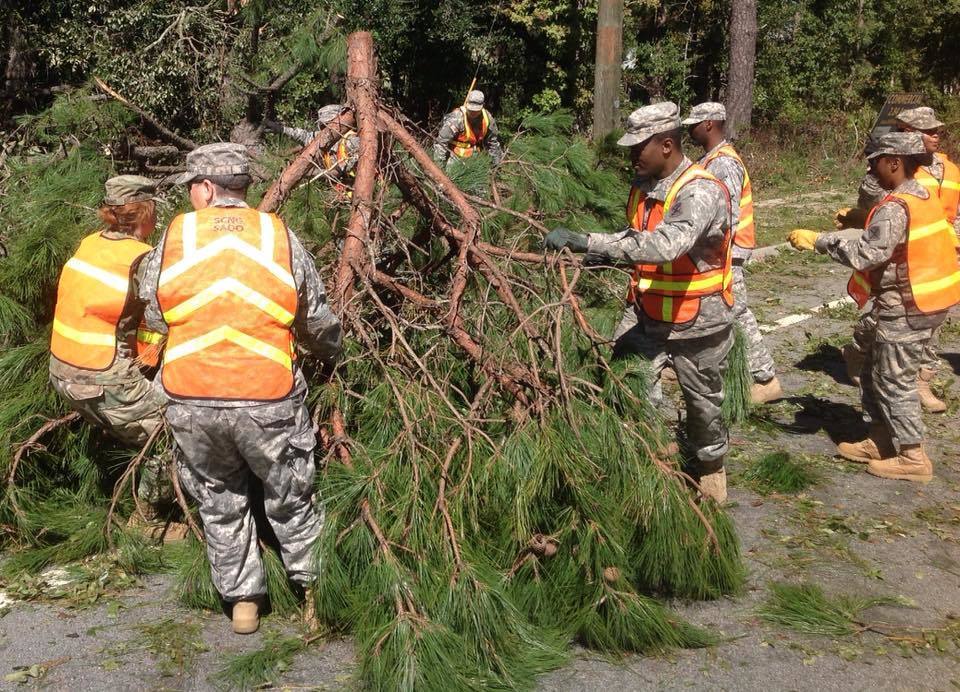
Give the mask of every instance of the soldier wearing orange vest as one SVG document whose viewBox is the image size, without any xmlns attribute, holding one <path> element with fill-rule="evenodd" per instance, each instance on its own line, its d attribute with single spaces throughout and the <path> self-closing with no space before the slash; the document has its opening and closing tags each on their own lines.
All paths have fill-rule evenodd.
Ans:
<svg viewBox="0 0 960 692">
<path fill-rule="evenodd" d="M 144 373 L 157 364 L 160 335 L 149 331 L 141 323 L 144 307 L 137 295 L 136 273 L 141 260 L 152 248 L 145 241 L 153 232 L 156 224 L 155 181 L 138 176 L 124 175 L 109 179 L 105 184 L 106 194 L 98 215 L 106 227 L 85 237 L 76 252 L 65 265 L 60 278 L 51 339 L 50 380 L 57 393 L 87 421 L 128 445 L 140 448 L 161 423 L 164 400 Z M 138 494 L 152 506 L 161 505 L 166 484 L 163 461 L 158 458 L 149 458 L 143 465 Z"/>
<path fill-rule="evenodd" d="M 325 174 L 334 180 L 341 189 L 347 184 L 351 184 L 359 154 L 359 140 L 355 130 L 349 128 L 333 147 L 322 152 Z M 335 120 L 347 108 L 339 103 L 322 107 L 318 112 L 317 121 L 318 130 L 311 130 L 283 125 L 273 122 L 266 123 L 268 128 L 292 138 L 306 145 L 319 135 L 323 127 Z"/>
<path fill-rule="evenodd" d="M 265 513 L 280 544 L 284 565 L 292 580 L 308 589 L 317 575 L 313 547 L 322 527 L 322 516 L 313 505 L 315 436 L 305 401 L 307 385 L 299 364 L 304 354 L 332 363 L 340 352 L 341 326 L 325 301 L 324 287 L 311 257 L 278 216 L 251 209 L 244 200 L 250 180 L 248 155 L 241 145 L 226 143 L 201 146 L 187 156 L 187 172 L 177 180 L 188 186 L 193 212 L 179 215 L 171 223 L 159 245 L 142 263 L 140 294 L 146 305 L 146 324 L 167 334 L 158 380 L 169 401 L 164 417 L 182 453 L 178 470 L 186 488 L 199 504 L 214 585 L 232 608 L 233 632 L 250 634 L 259 627 L 259 607 L 267 588 L 248 493 L 252 474 L 263 483 Z"/>
<path fill-rule="evenodd" d="M 496 121 L 484 106 L 485 100 L 484 94 L 478 90 L 474 90 L 469 93 L 465 104 L 448 114 L 443 120 L 434 149 L 434 158 L 440 166 L 444 166 L 452 154 L 457 159 L 470 158 L 477 150 L 487 150 L 496 166 L 503 160 L 503 151 L 499 141 Z"/>
<path fill-rule="evenodd" d="M 747 340 L 749 365 L 754 381 L 751 391 L 751 401 L 756 404 L 764 404 L 782 398 L 783 392 L 776 374 L 774 361 L 762 338 L 757 321 L 748 305 L 744 268 L 756 246 L 752 183 L 742 160 L 730 142 L 726 140 L 724 128 L 726 117 L 724 104 L 706 101 L 693 107 L 688 117 L 682 121 L 694 141 L 706 151 L 699 163 L 724 183 L 731 197 L 734 232 L 733 263 L 734 321 L 740 325 Z"/>
<path fill-rule="evenodd" d="M 586 253 L 586 261 L 626 265 L 634 267 L 625 314 L 614 335 L 616 356 L 642 355 L 650 361 L 652 372 L 650 399 L 656 404 L 662 397 L 659 375 L 671 357 L 686 405 L 686 436 L 693 456 L 691 474 L 697 478 L 702 494 L 722 503 L 727 498 L 726 479 L 723 463 L 728 447 L 728 432 L 722 416 L 723 386 L 721 368 L 733 344 L 733 296 L 731 203 L 726 188 L 713 174 L 686 158 L 681 148 L 681 128 L 678 107 L 666 101 L 637 109 L 628 117 L 626 133 L 617 143 L 630 148 L 631 161 L 637 175 L 628 200 L 626 229 L 617 233 L 577 233 L 561 228 L 551 231 L 544 240 L 547 249 Z"/>
<path fill-rule="evenodd" d="M 870 157 L 873 169 L 883 188 L 892 192 L 869 213 L 865 230 L 860 238 L 847 240 L 802 229 L 793 230 L 788 239 L 797 249 L 813 249 L 855 269 L 847 289 L 862 308 L 872 296 L 875 337 L 866 353 L 861 376 L 861 396 L 865 417 L 870 424 L 869 435 L 858 443 L 840 443 L 838 453 L 845 458 L 867 464 L 868 473 L 884 478 L 926 482 L 932 478 L 932 464 L 924 448 L 925 434 L 917 389 L 917 375 L 926 345 L 953 305 L 960 301 L 960 267 L 955 250 L 955 235 L 939 200 L 915 178 L 925 148 L 918 133 L 892 133 L 883 137 Z"/>
<path fill-rule="evenodd" d="M 940 131 L 944 124 L 936 118 L 935 113 L 931 107 L 918 107 L 900 112 L 897 116 L 899 132 L 920 132 L 925 152 L 920 169 L 916 173 L 915 179 L 940 201 L 946 218 L 953 226 L 956 233 L 960 237 L 960 216 L 957 211 L 960 204 L 960 170 L 945 154 L 939 153 Z M 935 332 L 925 350 L 918 376 L 918 390 L 922 408 L 929 413 L 944 413 L 948 406 L 934 394 L 931 388 L 939 363 L 936 351 L 937 336 Z M 853 342 L 845 346 L 842 351 L 849 377 L 858 385 L 866 343 L 871 343 L 876 326 L 867 311 L 861 318 L 854 329 Z M 873 172 L 868 172 L 861 185 L 859 206 L 869 209 L 886 195 L 882 189 L 873 194 L 879 187 Z"/>
</svg>

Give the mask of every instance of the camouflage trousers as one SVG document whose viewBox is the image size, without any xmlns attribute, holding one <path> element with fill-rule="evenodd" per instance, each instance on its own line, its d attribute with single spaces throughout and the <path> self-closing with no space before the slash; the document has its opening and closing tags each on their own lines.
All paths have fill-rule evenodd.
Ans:
<svg viewBox="0 0 960 692">
<path fill-rule="evenodd" d="M 650 362 L 651 378 L 648 397 L 655 406 L 659 406 L 663 399 L 660 374 L 670 359 L 676 374 L 686 407 L 686 437 L 697 459 L 695 472 L 702 474 L 715 472 L 723 467 L 723 459 L 728 450 L 728 431 L 721 412 L 723 397 L 723 370 L 727 356 L 734 343 L 734 334 L 732 328 L 703 337 L 662 341 L 646 334 L 633 307 L 629 305 L 614 334 L 614 358 L 621 358 L 639 354 Z"/>
<path fill-rule="evenodd" d="M 734 299 L 733 314 L 735 322 L 739 324 L 747 341 L 747 348 L 748 362 L 754 381 L 762 383 L 770 380 L 776 375 L 774 359 L 765 344 L 756 319 L 749 307 L 743 266 L 736 263 L 733 267 L 733 287 Z"/>
<path fill-rule="evenodd" d="M 51 375 L 51 384 L 61 397 L 88 422 L 125 444 L 135 448 L 142 447 L 156 428 L 162 424 L 162 412 L 166 402 L 162 394 L 155 389 L 149 380 L 142 378 L 127 382 L 112 384 L 82 384 L 65 381 Z M 173 494 L 172 486 L 165 471 L 165 458 L 158 456 L 152 456 L 143 461 L 139 470 L 138 497 L 154 506 L 172 500 Z"/>
<path fill-rule="evenodd" d="M 925 353 L 937 328 L 911 329 L 904 318 L 880 319 L 873 315 L 873 340 L 861 343 L 866 347 L 860 376 L 861 398 L 865 421 L 870 422 L 882 422 L 890 433 L 896 446 L 920 444 L 924 441 L 925 431 L 917 386 L 918 371 L 925 361 Z"/>
<path fill-rule="evenodd" d="M 308 586 L 315 578 L 314 545 L 323 525 L 322 513 L 315 511 L 313 503 L 314 459 L 315 437 L 307 408 L 301 399 L 288 399 L 280 402 L 231 408 L 221 408 L 170 402 L 164 415 L 179 448 L 178 469 L 184 488 L 199 504 L 214 585 L 227 602 L 263 596 L 266 592 L 266 583 L 255 521 L 250 508 L 249 483 L 253 473 L 263 484 L 265 514 L 279 542 L 284 566 L 294 582 Z"/>
<path fill-rule="evenodd" d="M 853 347 L 863 355 L 869 350 L 876 336 L 877 320 L 873 310 L 869 310 L 860 315 L 854 327 L 853 336 Z M 935 329 L 923 349 L 920 361 L 919 368 L 934 370 L 938 369 L 940 362 L 938 354 L 939 346 L 939 330 Z"/>
</svg>

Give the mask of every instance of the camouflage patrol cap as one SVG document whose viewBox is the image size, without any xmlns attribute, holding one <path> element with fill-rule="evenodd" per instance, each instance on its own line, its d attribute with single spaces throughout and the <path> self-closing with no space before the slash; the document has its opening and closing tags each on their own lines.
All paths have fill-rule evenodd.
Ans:
<svg viewBox="0 0 960 692">
<path fill-rule="evenodd" d="M 120 206 L 130 203 L 149 200 L 153 198 L 156 191 L 157 183 L 149 178 L 133 175 L 122 175 L 110 178 L 104 183 L 105 191 L 104 204 L 110 206 Z"/>
<path fill-rule="evenodd" d="M 680 123 L 685 126 L 695 125 L 705 121 L 726 121 L 726 114 L 724 104 L 717 102 L 705 102 L 693 106 L 687 118 Z"/>
<path fill-rule="evenodd" d="M 342 104 L 332 104 L 322 107 L 318 112 L 317 121 L 319 125 L 325 125 L 338 117 L 343 112 L 348 108 Z"/>
<path fill-rule="evenodd" d="M 931 130 L 943 127 L 944 123 L 938 120 L 933 109 L 930 107 L 918 107 L 902 111 L 896 116 L 898 121 L 909 126 L 919 130 Z"/>
<path fill-rule="evenodd" d="M 627 119 L 626 132 L 618 141 L 618 145 L 627 147 L 642 143 L 654 135 L 680 128 L 679 107 L 673 102 L 662 102 L 645 106 L 633 111 Z"/>
<path fill-rule="evenodd" d="M 872 159 L 887 155 L 892 156 L 916 156 L 926 153 L 920 133 L 891 132 L 885 135 L 878 140 L 876 149 L 868 155 L 868 159 Z"/>
<path fill-rule="evenodd" d="M 468 95 L 465 104 L 467 110 L 475 112 L 482 111 L 484 107 L 485 99 L 483 92 L 479 90 L 471 90 Z"/>
<path fill-rule="evenodd" d="M 249 174 L 249 158 L 246 148 L 239 144 L 226 142 L 209 144 L 198 147 L 189 153 L 186 158 L 187 171 L 173 181 L 178 184 L 187 184 L 198 178 L 209 176 L 223 176 Z"/>
</svg>

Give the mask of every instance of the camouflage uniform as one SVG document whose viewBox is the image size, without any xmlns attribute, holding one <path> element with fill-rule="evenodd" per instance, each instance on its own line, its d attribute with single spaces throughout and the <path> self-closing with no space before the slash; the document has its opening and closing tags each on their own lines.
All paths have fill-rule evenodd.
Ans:
<svg viewBox="0 0 960 692">
<path fill-rule="evenodd" d="M 865 358 L 861 372 L 861 397 L 866 421 L 884 422 L 897 446 L 920 444 L 924 438 L 924 430 L 917 388 L 917 376 L 924 350 L 928 345 L 934 331 L 945 319 L 946 311 L 929 314 L 921 313 L 914 307 L 906 274 L 907 213 L 899 203 L 889 202 L 877 209 L 868 228 L 860 238 L 846 240 L 830 235 L 821 235 L 816 242 L 816 250 L 854 269 L 871 273 L 873 289 L 873 303 L 869 320 L 874 325 L 873 338 L 862 343 Z M 927 198 L 928 194 L 920 184 L 910 178 L 895 191 Z"/>
<path fill-rule="evenodd" d="M 433 156 L 436 162 L 441 166 L 449 165 L 453 160 L 458 160 L 456 156 L 451 156 L 454 139 L 464 132 L 464 115 L 459 107 L 444 117 L 437 139 L 434 145 Z M 477 143 L 477 147 L 486 150 L 492 158 L 495 165 L 499 165 L 503 158 L 503 150 L 499 141 L 497 124 L 492 114 L 486 111 L 488 119 L 488 129 L 486 137 Z M 465 107 L 469 110 L 483 112 L 483 94 L 478 91 L 471 91 Z"/>
<path fill-rule="evenodd" d="M 764 342 L 756 319 L 749 307 L 745 279 L 745 266 L 752 254 L 752 250 L 734 244 L 732 249 L 733 257 L 733 290 L 735 299 L 733 320 L 742 328 L 748 347 L 748 361 L 753 379 L 757 382 L 768 382 L 776 376 L 775 364 L 771 354 Z M 729 156 L 719 156 L 705 167 L 725 184 L 730 194 L 732 219 L 732 224 L 735 229 L 739 221 L 739 202 L 745 178 L 745 172 L 741 164 L 735 159 Z M 701 166 L 720 148 L 730 144 L 724 140 L 700 159 Z"/>
<path fill-rule="evenodd" d="M 137 361 L 137 334 L 144 308 L 138 297 L 137 269 L 141 259 L 131 265 L 130 287 L 116 330 L 117 343 L 115 359 L 110 367 L 102 371 L 88 370 L 64 363 L 51 354 L 49 362 L 50 382 L 56 392 L 88 422 L 128 446 L 141 448 L 162 422 L 162 410 L 166 400 L 153 387 Z M 138 497 L 153 505 L 172 498 L 172 488 L 166 476 L 164 459 L 154 456 L 145 460 L 141 466 Z M 152 199 L 155 182 L 137 176 L 118 176 L 107 181 L 105 204 L 118 206 L 131 202 Z M 130 237 L 122 232 L 104 231 L 100 234 L 107 239 L 122 240 Z"/>
<path fill-rule="evenodd" d="M 327 172 L 339 180 L 346 177 L 355 169 L 359 156 L 360 143 L 359 138 L 348 134 L 345 138 L 348 157 L 344 162 L 337 161 L 333 168 Z M 283 125 L 279 125 L 279 130 L 285 135 L 298 141 L 305 146 L 311 142 L 321 133 L 323 129 L 311 130 Z M 318 114 L 318 129 L 333 120 L 347 108 L 338 104 L 322 107 Z M 332 147 L 334 156 L 340 140 Z"/>
<path fill-rule="evenodd" d="M 283 562 L 292 580 L 306 586 L 318 576 L 312 549 L 323 525 L 322 509 L 313 508 L 315 435 L 306 402 L 307 382 L 297 365 L 292 393 L 278 402 L 170 398 L 165 417 L 182 453 L 177 465 L 185 488 L 199 503 L 214 584 L 226 602 L 247 601 L 266 594 L 266 582 L 248 495 L 251 472 L 263 483 L 265 513 L 281 546 Z M 326 303 L 324 288 L 314 262 L 297 238 L 290 232 L 292 272 L 298 296 L 298 307 L 292 327 L 299 347 L 316 358 L 333 362 L 340 352 L 341 325 Z M 146 326 L 165 333 L 167 329 L 156 297 L 165 238 L 141 265 L 141 297 L 146 304 Z M 204 146 L 190 155 L 201 159 L 194 166 L 202 171 L 233 155 L 232 144 Z M 213 206 L 247 207 L 240 199 L 218 199 Z M 193 168 L 188 156 L 188 174 Z"/>
<path fill-rule="evenodd" d="M 728 433 L 721 414 L 723 395 L 722 366 L 733 344 L 733 311 L 719 294 L 701 298 L 700 313 L 690 323 L 672 324 L 651 319 L 635 306 L 629 305 L 614 334 L 616 355 L 620 357 L 636 353 L 650 360 L 652 371 L 650 398 L 655 404 L 662 399 L 660 376 L 669 356 L 672 360 L 687 410 L 686 432 L 698 462 L 697 472 L 707 474 L 720 470 L 728 447 Z M 586 262 L 608 262 L 630 266 L 640 263 L 665 264 L 687 253 L 699 266 L 722 266 L 723 239 L 731 223 L 727 197 L 719 186 L 709 180 L 691 181 L 681 189 L 661 224 L 651 233 L 639 233 L 630 228 L 614 234 L 589 233 Z M 666 178 L 656 181 L 637 181 L 650 199 L 663 201 L 672 184 L 692 163 L 685 156 L 679 166 Z"/>
</svg>

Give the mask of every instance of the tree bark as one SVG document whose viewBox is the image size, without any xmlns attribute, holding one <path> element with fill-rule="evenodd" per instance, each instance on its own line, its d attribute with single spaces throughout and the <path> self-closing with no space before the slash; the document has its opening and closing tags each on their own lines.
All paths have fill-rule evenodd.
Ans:
<svg viewBox="0 0 960 692">
<path fill-rule="evenodd" d="M 730 62 L 726 99 L 727 118 L 726 125 L 728 137 L 732 139 L 739 134 L 750 129 L 752 116 L 752 106 L 757 34 L 757 0 L 732 0 L 730 23 Z"/>
<path fill-rule="evenodd" d="M 596 48 L 593 117 L 593 138 L 596 142 L 601 140 L 616 128 L 618 124 L 622 53 L 623 12 L 624 6 L 623 0 L 599 0 Z"/>
<path fill-rule="evenodd" d="M 359 152 L 355 179 L 353 184 L 352 211 L 337 270 L 331 302 L 335 310 L 341 312 L 352 294 L 356 270 L 365 264 L 365 253 L 373 214 L 373 198 L 377 176 L 377 170 L 379 135 L 375 60 L 372 35 L 368 32 L 355 32 L 348 36 L 348 49 L 346 89 L 349 102 L 353 107 L 357 123 L 359 143 Z"/>
</svg>

